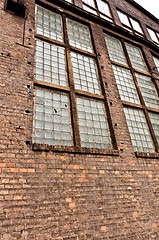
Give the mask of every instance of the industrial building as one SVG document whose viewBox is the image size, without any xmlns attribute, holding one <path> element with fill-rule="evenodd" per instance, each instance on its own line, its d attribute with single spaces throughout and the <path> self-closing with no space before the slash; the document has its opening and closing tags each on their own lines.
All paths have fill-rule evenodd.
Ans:
<svg viewBox="0 0 159 240">
<path fill-rule="evenodd" d="M 159 240 L 159 234 L 159 20 L 133 0 L 0 0 L 0 7 L 0 110 L 1 114 L 0 129 L 0 216 L 1 220 L 0 229 L 0 240 L 141 240 Z"/>
</svg>

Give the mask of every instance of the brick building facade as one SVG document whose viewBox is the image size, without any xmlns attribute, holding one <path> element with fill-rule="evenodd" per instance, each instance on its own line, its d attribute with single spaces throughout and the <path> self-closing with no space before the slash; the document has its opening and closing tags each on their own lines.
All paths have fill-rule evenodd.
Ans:
<svg viewBox="0 0 159 240">
<path fill-rule="evenodd" d="M 159 239 L 159 87 L 159 20 L 146 11 L 132 0 L 71 0 L 39 0 L 35 2 L 31 0 L 22 1 L 10 0 L 0 0 L 1 19 L 0 24 L 0 107 L 1 111 L 0 158 L 0 214 L 1 218 L 0 235 L 0 240 L 47 240 L 51 239 L 56 240 L 146 240 Z"/>
</svg>

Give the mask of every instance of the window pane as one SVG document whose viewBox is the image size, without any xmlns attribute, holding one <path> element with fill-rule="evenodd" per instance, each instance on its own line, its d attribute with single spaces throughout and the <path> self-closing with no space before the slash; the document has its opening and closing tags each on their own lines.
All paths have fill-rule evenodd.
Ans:
<svg viewBox="0 0 159 240">
<path fill-rule="evenodd" d="M 159 109 L 159 98 L 155 87 L 150 77 L 140 74 L 136 74 L 137 79 L 142 93 L 142 95 L 144 99 L 145 103 L 148 107 L 151 107 Z"/>
<path fill-rule="evenodd" d="M 159 145 L 159 114 L 157 113 L 155 113 L 149 112 L 149 114 L 153 128 L 157 139 Z"/>
<path fill-rule="evenodd" d="M 154 42 L 159 43 L 157 36 L 156 35 L 154 30 L 153 32 L 153 30 L 148 28 L 148 31 L 151 37 L 151 38 Z"/>
<path fill-rule="evenodd" d="M 133 78 L 130 71 L 126 69 L 120 67 L 114 66 L 113 67 L 114 73 L 118 88 L 121 98 L 124 101 L 140 104 L 140 102 L 136 89 L 133 79 Z"/>
<path fill-rule="evenodd" d="M 74 78 L 75 88 L 81 90 L 86 91 L 97 94 L 100 94 L 100 90 L 98 76 L 96 64 L 94 59 L 84 56 L 80 54 L 74 53 L 72 51 L 71 55 L 72 59 L 72 63 Z"/>
<path fill-rule="evenodd" d="M 36 29 L 37 33 L 53 39 L 55 40 L 62 41 L 63 41 L 63 32 L 62 19 L 60 15 L 46 9 L 40 6 L 36 6 Z"/>
<path fill-rule="evenodd" d="M 122 64 L 127 65 L 127 61 L 121 44 L 120 40 L 117 39 L 113 37 L 106 34 L 105 33 L 105 38 L 109 54 L 111 60 Z"/>
<path fill-rule="evenodd" d="M 101 0 L 98 0 L 97 3 L 99 11 L 104 14 L 110 17 L 111 17 L 111 15 L 108 3 L 105 2 Z"/>
<path fill-rule="evenodd" d="M 85 3 L 90 6 L 94 8 L 95 8 L 95 5 L 94 0 L 83 0 L 83 3 Z"/>
<path fill-rule="evenodd" d="M 128 53 L 128 54 L 130 58 L 132 66 L 137 70 L 142 70 L 140 71 L 148 72 L 148 71 L 143 55 L 140 49 L 139 48 L 127 43 L 126 42 L 126 46 Z"/>
<path fill-rule="evenodd" d="M 69 19 L 67 19 L 68 31 L 69 41 L 70 45 L 71 45 L 75 47 L 79 48 L 86 51 L 93 52 L 92 44 L 89 29 L 88 27 L 84 25 Z"/>
<path fill-rule="evenodd" d="M 48 43 L 40 41 L 37 41 L 36 44 L 36 79 L 39 80 L 47 82 L 51 82 L 59 85 L 66 86 L 67 84 L 66 62 L 65 59 L 65 49 L 62 47 L 54 45 L 52 45 Z"/>
<path fill-rule="evenodd" d="M 130 19 L 130 20 L 134 30 L 142 34 L 143 34 L 143 32 L 139 23 L 140 22 L 138 22 L 135 20 L 131 18 Z"/>
<path fill-rule="evenodd" d="M 151 137 L 146 121 L 144 114 L 144 113 L 142 110 L 130 108 L 124 108 L 124 110 L 128 126 L 132 142 L 133 146 L 135 151 L 144 152 L 155 152 Z"/>
<path fill-rule="evenodd" d="M 97 15 L 97 14 L 96 10 L 94 10 L 91 8 L 85 5 L 83 5 L 83 9 L 93 14 Z"/>
<path fill-rule="evenodd" d="M 35 105 L 35 142 L 41 144 L 56 145 L 60 145 L 69 146 L 73 144 L 72 141 L 71 118 L 70 117 L 70 104 L 67 95 L 48 92 L 49 91 L 40 90 L 36 90 Z"/>
<path fill-rule="evenodd" d="M 72 3 L 72 0 L 64 0 L 70 3 Z"/>
<path fill-rule="evenodd" d="M 153 57 L 154 63 L 155 61 L 156 68 L 159 72 L 159 58 Z"/>
<path fill-rule="evenodd" d="M 93 148 L 99 148 L 103 149 L 106 148 L 110 148 L 111 146 L 109 133 L 107 121 L 104 104 L 100 102 L 93 100 L 89 100 L 81 98 L 77 98 L 77 102 L 78 114 L 80 130 L 81 141 L 81 145 L 82 147 Z"/>
<path fill-rule="evenodd" d="M 128 19 L 127 15 L 119 11 L 118 12 L 118 13 L 121 23 L 126 25 L 127 26 L 131 28 L 131 26 Z"/>
</svg>

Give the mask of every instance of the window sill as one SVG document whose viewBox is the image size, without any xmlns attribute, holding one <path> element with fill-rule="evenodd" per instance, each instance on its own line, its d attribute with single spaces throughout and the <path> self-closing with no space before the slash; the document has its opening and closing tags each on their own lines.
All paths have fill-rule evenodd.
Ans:
<svg viewBox="0 0 159 240">
<path fill-rule="evenodd" d="M 149 158 L 155 158 L 159 159 L 159 153 L 154 153 L 140 152 L 135 152 L 136 157 Z"/>
<path fill-rule="evenodd" d="M 119 156 L 119 152 L 118 150 L 108 149 L 101 149 L 89 148 L 85 148 L 70 146 L 52 146 L 44 144 L 40 144 L 34 143 L 33 146 L 33 150 L 36 151 L 46 151 L 61 152 L 72 153 L 87 154 L 104 155 L 108 155 Z"/>
</svg>

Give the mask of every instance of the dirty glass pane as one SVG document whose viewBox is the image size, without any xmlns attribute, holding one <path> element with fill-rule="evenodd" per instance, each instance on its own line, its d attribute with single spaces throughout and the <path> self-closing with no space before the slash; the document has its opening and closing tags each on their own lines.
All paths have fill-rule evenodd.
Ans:
<svg viewBox="0 0 159 240">
<path fill-rule="evenodd" d="M 70 105 L 68 96 L 63 94 L 53 93 L 48 91 L 42 90 L 36 90 L 35 93 L 35 135 L 34 133 L 35 142 L 41 144 L 56 145 L 60 145 L 69 146 L 73 144 L 72 139 L 71 121 L 70 112 Z"/>
<path fill-rule="evenodd" d="M 99 11 L 104 14 L 110 17 L 111 17 L 111 15 L 108 3 L 105 2 L 101 0 L 98 0 L 97 3 Z"/>
<path fill-rule="evenodd" d="M 135 19 L 130 18 L 130 20 L 134 30 L 142 34 L 143 34 L 142 28 L 141 27 L 138 21 L 134 20 Z"/>
<path fill-rule="evenodd" d="M 140 74 L 137 74 L 136 72 L 136 76 L 140 87 L 141 92 L 145 102 L 146 106 L 159 109 L 159 98 L 155 87 L 150 77 Z"/>
<path fill-rule="evenodd" d="M 92 8 L 89 7 L 85 5 L 83 5 L 83 9 L 93 14 L 97 15 L 97 11 L 92 9 Z"/>
<path fill-rule="evenodd" d="M 145 116 L 143 111 L 139 109 L 128 108 L 124 108 L 124 110 L 131 138 L 133 147 L 134 147 L 134 150 L 140 152 L 155 152 L 155 151 L 152 140 L 147 124 Z"/>
<path fill-rule="evenodd" d="M 111 147 L 109 130 L 106 115 L 105 108 L 103 103 L 98 101 L 85 99 L 81 98 L 77 98 L 77 103 L 78 115 L 80 131 L 81 141 L 81 145 L 82 147 L 93 148 L 98 148 L 102 149 L 109 148 Z"/>
<path fill-rule="evenodd" d="M 70 45 L 71 45 L 82 50 L 88 51 L 89 52 L 93 52 L 92 43 L 90 34 L 89 27 L 77 22 L 70 19 L 67 19 L 68 33 L 69 41 Z"/>
<path fill-rule="evenodd" d="M 159 145 L 159 113 L 157 113 L 149 112 L 150 119 L 153 127 L 153 129 L 155 133 L 158 143 Z"/>
<path fill-rule="evenodd" d="M 147 67 L 142 53 L 141 50 L 137 47 L 130 44 L 126 43 L 126 46 L 129 57 L 131 61 L 131 63 L 134 69 L 135 68 L 137 70 L 142 70 L 140 71 L 148 72 L 148 68 Z"/>
<path fill-rule="evenodd" d="M 44 8 L 40 6 L 36 6 L 36 31 L 37 33 L 52 39 L 62 42 L 63 40 L 63 28 L 62 19 L 60 15 Z"/>
<path fill-rule="evenodd" d="M 62 86 L 66 86 L 67 84 L 67 75 L 66 68 L 65 49 L 62 47 L 58 46 L 49 44 L 50 43 L 39 41 L 37 41 L 36 44 L 36 79 L 39 80 L 47 82 L 51 82 Z"/>
<path fill-rule="evenodd" d="M 147 28 L 151 38 L 154 42 L 159 43 L 159 41 L 155 33 L 155 31 L 151 30 L 153 29 Z"/>
<path fill-rule="evenodd" d="M 81 90 L 86 91 L 97 94 L 100 94 L 100 90 L 98 76 L 97 68 L 95 60 L 89 57 L 83 56 L 83 55 L 72 52 L 71 54 L 73 71 L 74 77 L 75 88 Z"/>
<path fill-rule="evenodd" d="M 94 0 L 83 0 L 83 3 L 85 3 L 90 6 L 94 8 L 95 8 L 95 5 Z"/>
<path fill-rule="evenodd" d="M 118 39 L 111 36 L 107 34 L 105 34 L 105 39 L 109 54 L 111 60 L 116 62 L 119 63 L 126 65 L 127 65 L 127 61 L 123 50 L 121 42 Z"/>
<path fill-rule="evenodd" d="M 159 72 L 159 58 L 153 57 L 154 63 L 155 61 L 156 68 Z"/>
<path fill-rule="evenodd" d="M 119 11 L 117 11 L 119 16 L 119 18 L 122 24 L 123 24 L 131 28 L 131 26 L 128 19 L 127 15 Z"/>
<path fill-rule="evenodd" d="M 64 0 L 70 3 L 72 3 L 72 0 Z"/>
<path fill-rule="evenodd" d="M 114 73 L 117 84 L 118 89 L 122 100 L 125 101 L 133 103 L 140 104 L 140 102 L 136 88 L 134 82 L 132 75 L 130 71 L 130 70 L 120 67 L 118 67 L 114 65 L 113 68 Z"/>
</svg>

